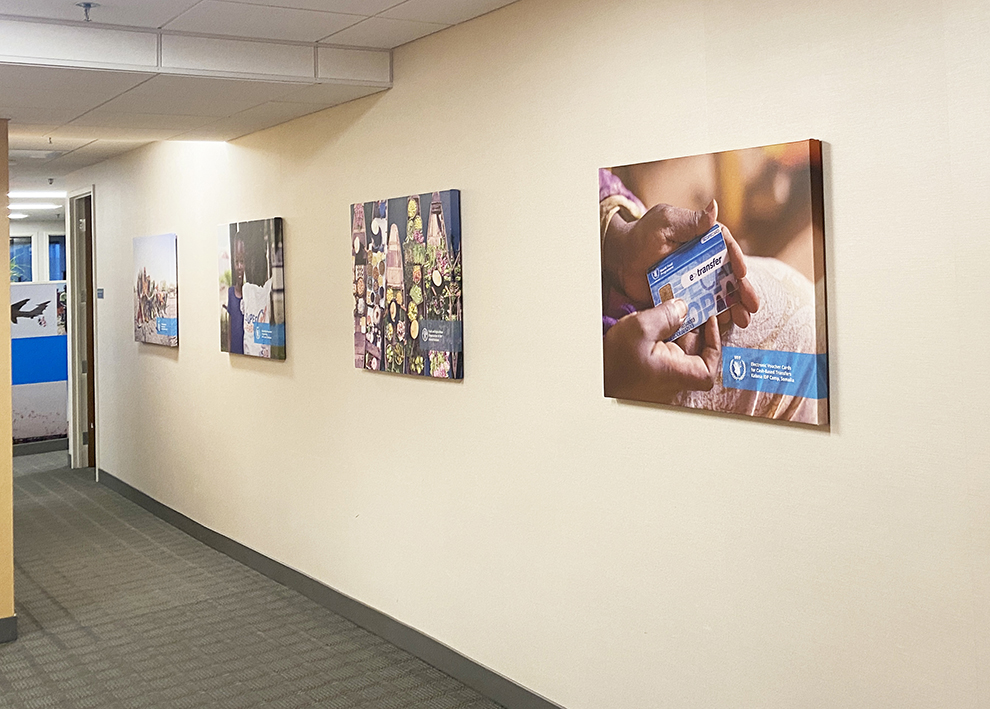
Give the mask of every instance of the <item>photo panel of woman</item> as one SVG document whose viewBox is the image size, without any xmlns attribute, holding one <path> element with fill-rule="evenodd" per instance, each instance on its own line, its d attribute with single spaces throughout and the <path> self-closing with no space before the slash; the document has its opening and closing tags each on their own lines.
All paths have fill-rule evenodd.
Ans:
<svg viewBox="0 0 990 709">
<path fill-rule="evenodd" d="M 269 219 L 234 223 L 220 227 L 218 239 L 219 263 L 220 343 L 223 352 L 280 360 L 286 359 L 285 328 L 285 307 L 283 265 L 283 220 L 277 217 Z"/>
</svg>

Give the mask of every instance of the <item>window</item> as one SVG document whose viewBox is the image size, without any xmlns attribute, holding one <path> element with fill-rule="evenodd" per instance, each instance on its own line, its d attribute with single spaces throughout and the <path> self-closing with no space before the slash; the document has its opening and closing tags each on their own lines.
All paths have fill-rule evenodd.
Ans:
<svg viewBox="0 0 990 709">
<path fill-rule="evenodd" d="M 10 238 L 10 278 L 11 282 L 24 282 L 32 280 L 32 237 L 26 236 L 15 236 Z"/>
<path fill-rule="evenodd" d="M 10 237 L 10 264 L 11 282 L 26 282 L 65 281 L 67 276 L 67 239 L 63 229 L 54 229 L 50 232 L 42 229 L 30 235 L 24 231 L 15 232 Z"/>
<path fill-rule="evenodd" d="M 66 280 L 66 239 L 65 235 L 48 235 L 48 248 L 49 280 L 53 281 L 62 280 Z"/>
</svg>

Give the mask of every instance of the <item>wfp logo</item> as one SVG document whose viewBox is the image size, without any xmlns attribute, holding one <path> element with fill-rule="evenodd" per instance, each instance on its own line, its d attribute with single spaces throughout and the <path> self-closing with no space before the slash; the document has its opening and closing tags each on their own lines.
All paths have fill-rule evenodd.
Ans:
<svg viewBox="0 0 990 709">
<path fill-rule="evenodd" d="M 730 361 L 728 369 L 730 374 L 735 381 L 742 381 L 746 374 L 746 365 L 742 357 L 737 355 Z"/>
</svg>

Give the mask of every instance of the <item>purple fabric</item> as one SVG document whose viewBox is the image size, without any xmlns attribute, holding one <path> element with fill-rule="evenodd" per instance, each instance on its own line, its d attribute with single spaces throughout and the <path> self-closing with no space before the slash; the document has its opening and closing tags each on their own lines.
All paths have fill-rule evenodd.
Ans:
<svg viewBox="0 0 990 709">
<path fill-rule="evenodd" d="M 603 314 L 603 336 L 618 320 L 627 315 L 637 312 L 637 308 L 631 303 L 615 289 L 607 286 L 608 290 L 607 300 L 605 306 Z"/>
<path fill-rule="evenodd" d="M 234 285 L 228 288 L 228 303 L 227 307 L 229 315 L 229 353 L 243 354 L 243 340 L 244 336 L 243 331 L 244 318 L 241 309 L 242 298 L 236 297 Z"/>
<path fill-rule="evenodd" d="M 603 336 L 618 320 L 627 315 L 637 312 L 637 307 L 617 288 L 603 274 Z M 621 180 L 607 169 L 599 169 L 599 188 L 600 201 L 614 195 L 620 195 L 627 198 L 645 211 L 645 207 L 639 199 L 623 184 Z"/>
<path fill-rule="evenodd" d="M 599 198 L 600 202 L 610 196 L 617 195 L 624 196 L 645 211 L 645 207 L 641 201 L 624 185 L 620 179 L 607 169 L 599 169 L 599 188 L 600 194 Z"/>
</svg>

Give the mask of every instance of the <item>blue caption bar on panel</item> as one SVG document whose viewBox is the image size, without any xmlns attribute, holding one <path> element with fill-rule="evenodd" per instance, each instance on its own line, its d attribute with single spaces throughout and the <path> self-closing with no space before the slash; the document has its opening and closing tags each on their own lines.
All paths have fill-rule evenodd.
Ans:
<svg viewBox="0 0 990 709">
<path fill-rule="evenodd" d="M 156 330 L 157 334 L 172 337 L 178 337 L 177 318 L 170 318 L 158 317 L 156 320 Z"/>
<path fill-rule="evenodd" d="M 828 397 L 827 372 L 827 355 L 726 347 L 722 351 L 722 378 L 724 387 L 817 399 Z"/>
<path fill-rule="evenodd" d="M 67 336 L 60 335 L 11 339 L 12 361 L 12 385 L 60 381 L 67 380 L 68 359 Z"/>
<path fill-rule="evenodd" d="M 273 326 L 267 323 L 255 323 L 254 332 L 254 343 L 262 345 L 284 346 L 285 342 L 285 324 L 281 323 Z"/>
</svg>

